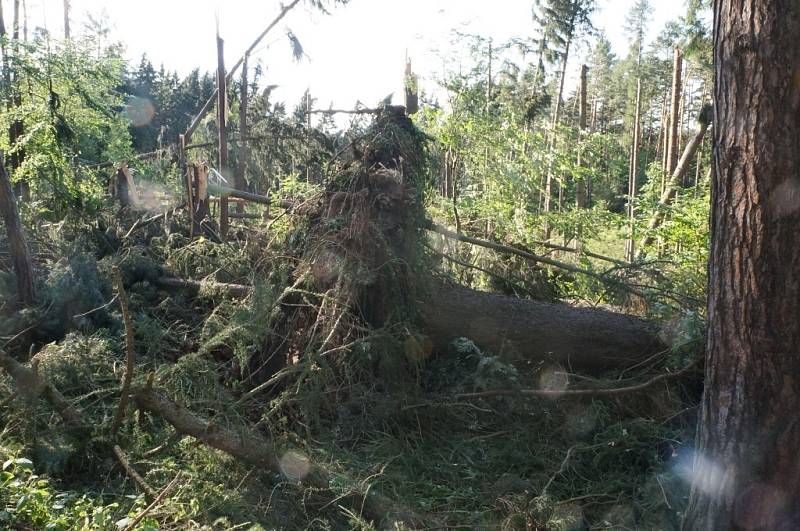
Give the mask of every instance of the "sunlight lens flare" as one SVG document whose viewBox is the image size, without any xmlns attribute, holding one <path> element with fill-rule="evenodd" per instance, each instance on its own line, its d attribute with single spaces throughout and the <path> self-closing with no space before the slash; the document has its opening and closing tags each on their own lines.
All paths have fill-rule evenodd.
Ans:
<svg viewBox="0 0 800 531">
<path fill-rule="evenodd" d="M 151 122 L 155 115 L 155 108 L 153 104 L 149 99 L 133 96 L 129 98 L 125 108 L 125 115 L 134 127 L 142 127 L 147 125 Z"/>
<path fill-rule="evenodd" d="M 717 495 L 724 492 L 728 487 L 731 478 L 733 474 L 732 470 L 725 470 L 716 463 L 702 454 L 691 448 L 685 448 L 678 451 L 672 466 L 675 473 L 688 484 L 692 485 L 704 494 Z"/>
<path fill-rule="evenodd" d="M 280 468 L 282 473 L 289 481 L 298 482 L 303 480 L 308 474 L 311 468 L 311 464 L 309 458 L 301 453 L 296 451 L 288 451 L 280 458 Z"/>
</svg>

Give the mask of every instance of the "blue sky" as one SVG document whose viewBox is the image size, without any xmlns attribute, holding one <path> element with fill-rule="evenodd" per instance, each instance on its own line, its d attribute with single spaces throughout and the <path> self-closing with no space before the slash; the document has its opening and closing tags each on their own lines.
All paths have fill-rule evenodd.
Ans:
<svg viewBox="0 0 800 531">
<path fill-rule="evenodd" d="M 371 105 L 393 92 L 398 102 L 402 89 L 402 76 L 406 52 L 411 57 L 424 89 L 433 91 L 436 77 L 447 67 L 455 67 L 457 59 L 443 60 L 442 55 L 454 57 L 453 29 L 492 37 L 497 42 L 531 34 L 534 30 L 530 15 L 531 0 L 352 0 L 347 6 L 335 8 L 329 17 L 300 5 L 267 37 L 254 56 L 266 69 L 265 83 L 280 85 L 275 97 L 295 102 L 308 86 L 321 106 L 352 107 L 357 99 Z M 104 11 L 114 27 L 113 37 L 126 43 L 128 57 L 137 58 L 145 51 L 153 62 L 184 73 L 196 67 L 213 71 L 215 67 L 215 14 L 219 13 L 221 32 L 225 40 L 227 63 L 232 64 L 279 11 L 278 0 L 139 0 L 132 2 L 117 0 L 72 0 L 73 31 L 79 31 L 88 12 L 97 15 Z M 627 46 L 622 26 L 633 0 L 599 0 L 600 7 L 594 18 L 595 27 L 605 30 L 617 53 L 624 54 Z M 32 25 L 46 25 L 55 36 L 62 33 L 62 0 L 27 0 Z M 684 13 L 683 0 L 653 0 L 654 10 L 650 39 L 668 22 Z M 285 32 L 292 29 L 303 44 L 308 58 L 298 64 L 292 60 Z M 573 78 L 586 50 L 578 48 L 569 70 Z M 10 19 L 11 0 L 1 0 Z"/>
</svg>

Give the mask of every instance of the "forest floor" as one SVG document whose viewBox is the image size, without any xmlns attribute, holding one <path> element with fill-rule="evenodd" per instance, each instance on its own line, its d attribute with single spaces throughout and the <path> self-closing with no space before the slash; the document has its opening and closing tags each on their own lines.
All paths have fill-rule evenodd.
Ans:
<svg viewBox="0 0 800 531">
<path fill-rule="evenodd" d="M 572 389 L 628 388 L 684 367 L 697 356 L 698 340 L 685 341 L 627 369 L 588 375 L 529 359 L 508 360 L 462 337 L 433 353 L 421 348 L 416 336 L 389 319 L 384 326 L 370 326 L 383 312 L 390 316 L 403 312 L 392 303 L 408 295 L 385 290 L 369 318 L 350 311 L 353 292 L 374 290 L 375 278 L 354 266 L 352 278 L 345 267 L 332 289 L 324 292 L 305 282 L 302 263 L 313 252 L 317 287 L 330 275 L 321 264 L 335 263 L 334 250 L 364 243 L 374 202 L 338 204 L 350 214 L 332 216 L 338 191 L 317 210 L 298 214 L 304 223 L 288 215 L 233 225 L 227 244 L 210 237 L 190 238 L 185 210 L 139 227 L 137 214 L 110 204 L 99 217 L 74 216 L 57 224 L 35 223 L 28 211 L 29 238 L 37 261 L 39 305 L 23 310 L 14 307 L 14 276 L 0 270 L 2 359 L 0 418 L 0 524 L 15 529 L 378 529 L 389 528 L 540 530 L 559 529 L 678 529 L 688 494 L 688 470 L 701 381 L 699 368 L 622 394 L 569 394 Z M 547 399 L 519 395 L 468 396 L 489 389 L 532 389 L 555 391 Z M 348 191 L 365 178 L 378 179 L 355 169 L 337 178 Z M 164 277 L 200 280 L 200 289 L 181 289 L 164 282 Z M 404 235 L 393 210 L 383 209 L 381 225 Z M 388 181 L 378 181 L 381 202 L 395 192 Z M 391 241 L 367 258 L 384 263 L 382 252 L 399 246 Z M 133 398 L 134 408 L 121 407 L 120 396 Z M 30 370 L 11 360 L 31 357 Z"/>
<path fill-rule="evenodd" d="M 608 398 L 527 399 L 513 396 L 459 401 L 460 393 L 506 386 L 541 387 L 543 366 L 516 366 L 481 350 L 466 338 L 415 367 L 413 380 L 376 377 L 369 388 L 361 381 L 347 403 L 326 404 L 325 389 L 298 395 L 287 405 L 268 393 L 242 401 L 245 390 L 230 377 L 248 355 L 247 349 L 263 341 L 271 310 L 269 281 L 243 302 L 208 288 L 196 295 L 160 289 L 155 280 L 162 274 L 235 281 L 266 269 L 259 235 L 237 246 L 194 240 L 156 225 L 98 261 L 102 240 L 115 233 L 85 226 L 82 236 L 59 237 L 49 243 L 74 247 L 49 273 L 45 285 L 52 307 L 39 309 L 51 319 L 34 332 L 38 343 L 52 341 L 37 356 L 40 373 L 66 396 L 96 430 L 91 441 L 70 435 L 48 405 L 40 401 L 27 402 L 20 388 L 15 399 L 2 401 L 3 504 L 0 519 L 19 529 L 121 529 L 147 505 L 147 498 L 114 459 L 105 433 L 117 405 L 125 349 L 122 320 L 112 298 L 112 265 L 121 266 L 130 301 L 136 354 L 135 379 L 140 381 L 153 371 L 159 391 L 226 428 L 255 427 L 282 445 L 340 472 L 362 488 L 375 488 L 413 510 L 432 516 L 437 526 L 467 529 L 677 529 L 688 491 L 682 468 L 689 457 L 699 377 L 670 382 L 639 394 Z M 138 529 L 370 529 L 370 524 L 351 507 L 315 497 L 313 488 L 306 488 L 266 470 L 257 470 L 175 431 L 162 420 L 138 410 L 122 426 L 120 443 L 145 481 L 156 488 L 167 485 L 179 471 L 183 477 L 176 489 L 140 523 Z M 590 379 L 596 387 L 622 387 L 661 370 L 653 367 Z M 3 336 L 9 337 L 33 316 L 19 314 L 5 318 Z M 4 398 L 12 396 L 12 380 L 4 375 L 0 381 Z M 674 353 L 666 353 L 654 366 L 677 365 Z M 355 354 L 371 356 L 367 348 Z"/>
</svg>

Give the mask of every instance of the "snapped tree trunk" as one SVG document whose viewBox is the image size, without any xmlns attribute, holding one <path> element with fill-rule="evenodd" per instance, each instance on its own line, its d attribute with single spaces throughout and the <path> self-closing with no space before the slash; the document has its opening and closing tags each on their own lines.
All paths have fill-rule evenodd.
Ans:
<svg viewBox="0 0 800 531">
<path fill-rule="evenodd" d="M 757 2 L 718 0 L 715 4 L 715 134 L 706 374 L 694 464 L 691 474 L 693 481 L 685 528 L 691 530 L 787 530 L 800 529 L 800 460 L 796 454 L 800 443 L 800 320 L 800 99 L 800 47 L 796 44 L 800 29 L 800 8 L 795 0 L 764 0 Z"/>
<path fill-rule="evenodd" d="M 18 295 L 20 302 L 25 305 L 30 305 L 34 300 L 34 278 L 32 265 L 27 245 L 25 240 L 14 194 L 4 163 L 2 151 L 0 154 L 0 209 L 3 215 L 11 254 L 17 279 Z"/>
<path fill-rule="evenodd" d="M 660 198 L 658 206 L 650 221 L 645 235 L 639 245 L 639 257 L 643 253 L 645 248 L 654 242 L 654 232 L 663 222 L 666 216 L 668 208 L 681 186 L 684 176 L 688 171 L 693 158 L 698 151 L 712 119 L 710 107 L 705 107 L 698 119 L 700 128 L 686 147 L 679 163 L 675 169 Z"/>
</svg>

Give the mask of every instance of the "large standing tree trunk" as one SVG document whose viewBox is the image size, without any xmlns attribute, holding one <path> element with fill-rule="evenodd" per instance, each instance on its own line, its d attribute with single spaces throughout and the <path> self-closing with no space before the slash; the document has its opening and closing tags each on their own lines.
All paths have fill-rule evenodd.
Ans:
<svg viewBox="0 0 800 531">
<path fill-rule="evenodd" d="M 23 232 L 12 187 L 5 167 L 2 152 L 0 152 L 0 210 L 3 215 L 11 254 L 17 278 L 18 296 L 21 302 L 27 305 L 32 303 L 34 299 L 34 279 L 32 266 L 26 242 L 24 238 Z"/>
<path fill-rule="evenodd" d="M 709 321 L 706 380 L 686 528 L 694 530 L 752 529 L 775 530 L 800 530 L 800 461 L 796 452 L 800 444 L 800 318 L 800 76 L 800 6 L 796 0 L 763 0 L 759 2 L 717 0 L 715 10 L 716 119 L 712 197 L 712 233 L 708 317 Z"/>
</svg>

